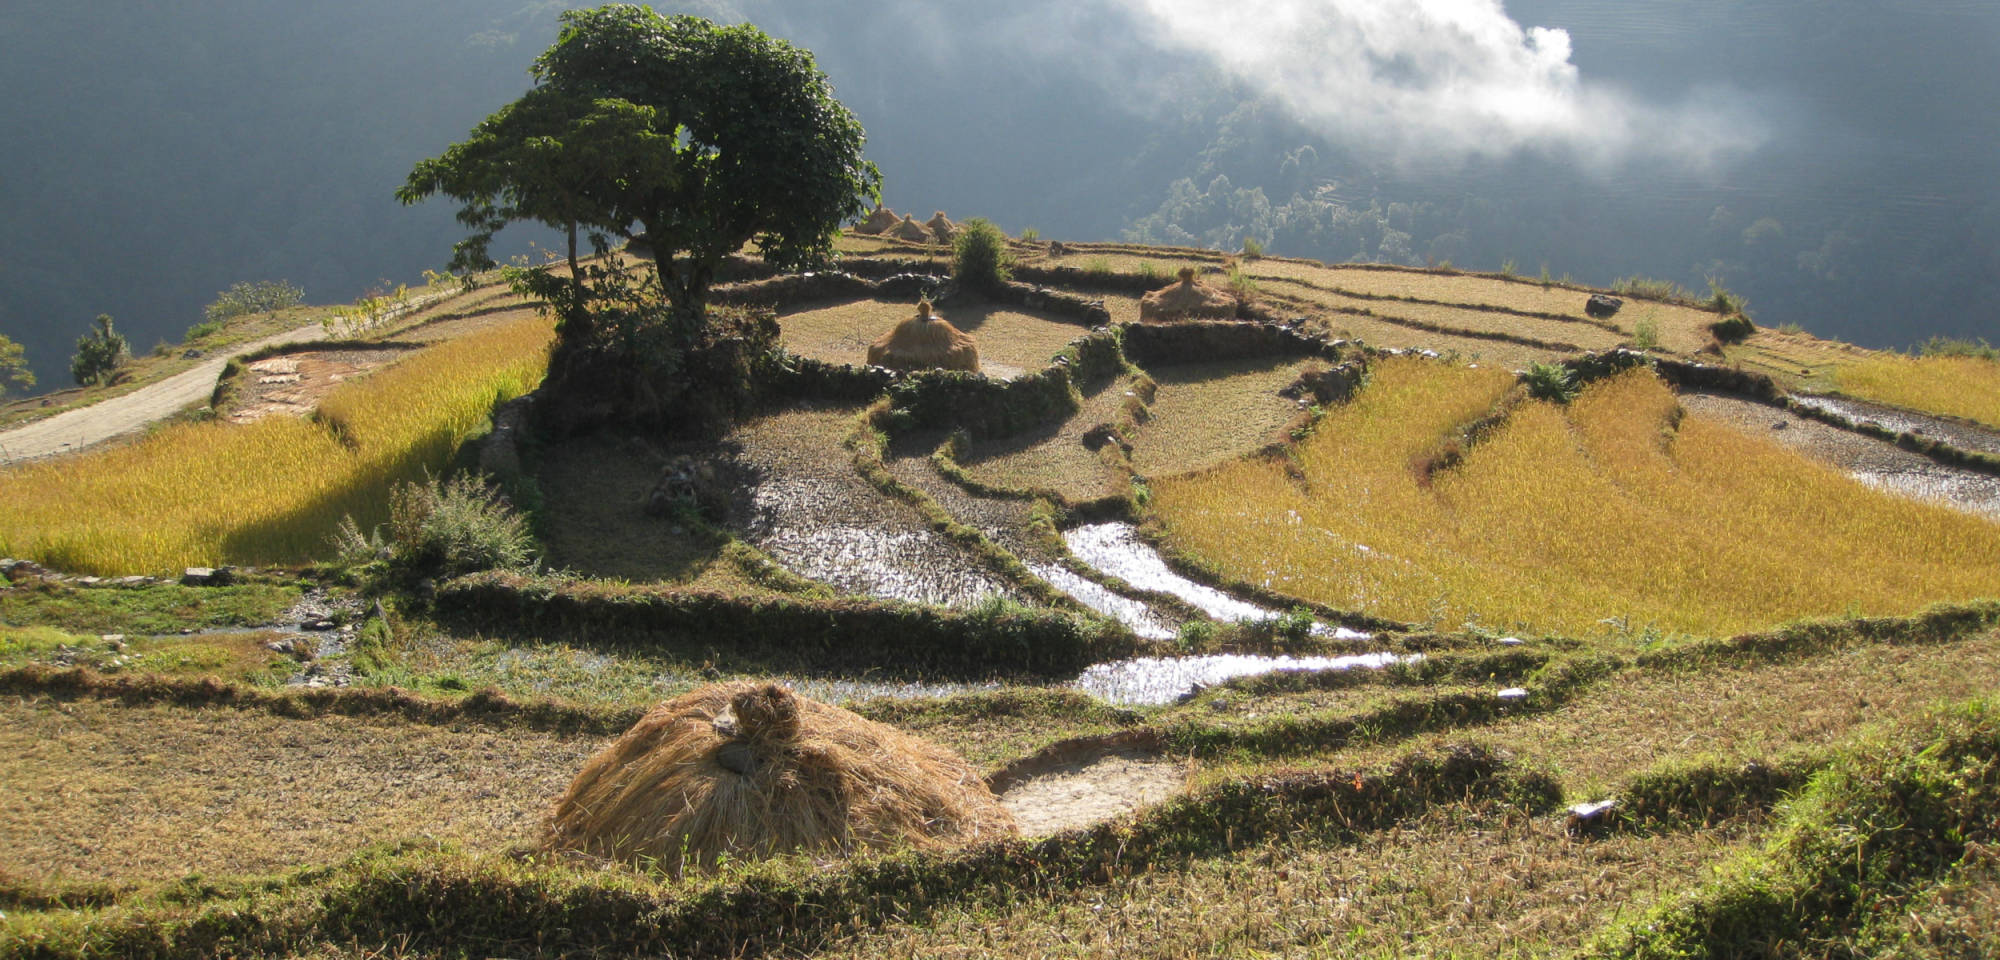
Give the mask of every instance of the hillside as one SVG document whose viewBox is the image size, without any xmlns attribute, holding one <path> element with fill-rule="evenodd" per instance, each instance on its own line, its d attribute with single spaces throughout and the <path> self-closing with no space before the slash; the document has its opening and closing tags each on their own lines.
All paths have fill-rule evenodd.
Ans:
<svg viewBox="0 0 2000 960">
<path fill-rule="evenodd" d="M 1889 354 L 1730 321 L 1729 300 L 1640 285 L 1615 295 L 1550 278 L 1309 261 L 1144 245 L 1013 241 L 1014 282 L 987 297 L 957 288 L 945 248 L 857 235 L 842 239 L 843 272 L 776 277 L 752 256 L 733 259 L 718 307 L 768 312 L 787 355 L 755 370 L 758 407 L 714 436 L 603 427 L 536 432 L 551 323 L 498 284 L 426 292 L 325 344 L 243 341 L 200 407 L 139 436 L 79 438 L 82 450 L 1 466 L 0 774 L 20 800 L 0 825 L 0 956 L 1186 956 L 1978 956 L 1997 947 L 1991 846 L 2000 842 L 2000 418 L 1991 357 Z M 944 745 L 975 766 L 1021 834 L 965 847 L 737 861 L 685 875 L 542 850 L 542 818 L 580 766 L 663 698 L 734 679 L 775 681 Z M 978 344 L 978 373 L 897 373 L 861 364 L 870 343 L 910 317 L 920 295 Z M 1143 323 L 1144 299 L 1186 270 L 1230 318 Z M 499 496 L 437 478 L 476 467 L 526 519 L 490 509 Z M 181 373 L 164 365 L 123 389 L 166 392 Z M 536 559 L 470 556 L 465 545 L 530 547 Z"/>
</svg>

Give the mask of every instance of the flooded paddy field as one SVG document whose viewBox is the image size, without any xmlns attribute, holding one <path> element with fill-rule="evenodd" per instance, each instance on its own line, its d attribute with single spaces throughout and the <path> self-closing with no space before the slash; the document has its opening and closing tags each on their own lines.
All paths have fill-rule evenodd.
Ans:
<svg viewBox="0 0 2000 960">
<path fill-rule="evenodd" d="M 1910 498 L 1944 503 L 1960 510 L 2000 520 L 2000 477 L 1944 464 L 1896 445 L 1750 400 L 1716 394 L 1692 393 L 1682 395 L 1679 402 L 1693 415 L 1722 421 L 1747 432 L 1758 434 L 1842 470 L 1872 486 Z M 1956 437 L 1979 442 L 1981 431 L 1944 421 L 1877 411 L 1876 416 L 1864 415 L 1866 408 L 1846 402 L 1801 397 L 1801 402 L 1814 404 L 1855 419 L 1872 419 L 1900 432 L 1918 429 L 1937 431 L 1956 426 Z M 1925 435 L 1943 437 L 1940 431 Z"/>
<path fill-rule="evenodd" d="M 1013 596 L 1014 590 L 975 556 L 934 532 L 916 510 L 879 492 L 856 472 L 844 442 L 853 429 L 858 407 L 805 408 L 762 416 L 736 429 L 725 442 L 736 451 L 733 463 L 751 481 L 731 509 L 731 525 L 794 574 L 828 584 L 843 593 L 964 607 L 989 596 Z"/>
</svg>

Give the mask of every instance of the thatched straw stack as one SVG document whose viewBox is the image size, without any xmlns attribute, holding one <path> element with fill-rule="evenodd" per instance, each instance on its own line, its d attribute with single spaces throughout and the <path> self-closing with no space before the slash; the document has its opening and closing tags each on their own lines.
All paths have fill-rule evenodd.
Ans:
<svg viewBox="0 0 2000 960">
<path fill-rule="evenodd" d="M 887 235 L 902 240 L 923 243 L 931 243 L 936 238 L 926 226 L 917 222 L 910 215 L 906 215 L 887 231 Z"/>
<path fill-rule="evenodd" d="M 1179 272 L 1180 282 L 1145 295 L 1141 300 L 1140 315 L 1142 322 L 1157 323 L 1189 319 L 1232 319 L 1236 316 L 1237 300 L 1230 293 L 1197 283 L 1195 269 L 1183 267 Z"/>
<path fill-rule="evenodd" d="M 934 314 L 930 301 L 921 300 L 915 316 L 902 322 L 870 345 L 866 353 L 867 364 L 903 370 L 940 369 L 977 372 L 980 366 L 976 340 Z"/>
<path fill-rule="evenodd" d="M 899 219 L 893 210 L 878 205 L 871 213 L 854 227 L 853 231 L 860 234 L 879 235 L 898 224 Z"/>
<path fill-rule="evenodd" d="M 943 211 L 936 211 L 931 219 L 926 222 L 925 226 L 939 242 L 950 242 L 954 237 L 958 229 L 955 223 L 949 219 Z"/>
<path fill-rule="evenodd" d="M 722 858 L 757 859 L 796 851 L 819 857 L 897 845 L 936 848 L 1012 835 L 1016 825 L 969 763 L 944 748 L 842 709 L 806 699 L 779 685 L 740 682 L 706 686 L 656 707 L 620 739 L 591 758 L 555 808 L 547 828 L 548 846 L 661 868 L 673 873 L 712 867 Z"/>
</svg>

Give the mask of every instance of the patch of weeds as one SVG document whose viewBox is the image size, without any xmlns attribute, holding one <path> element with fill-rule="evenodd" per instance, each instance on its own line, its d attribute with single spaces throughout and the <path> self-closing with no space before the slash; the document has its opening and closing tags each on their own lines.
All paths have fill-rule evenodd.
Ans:
<svg viewBox="0 0 2000 960">
<path fill-rule="evenodd" d="M 1182 624 L 1176 635 L 1176 643 L 1182 650 L 1192 652 L 1211 649 L 1220 631 L 1219 626 L 1211 620 L 1203 619 L 1191 619 Z"/>
<path fill-rule="evenodd" d="M 1019 238 L 1023 243 L 1035 243 L 1040 241 L 1040 235 L 1038 229 L 1031 227 L 1024 227 L 1020 233 Z"/>
<path fill-rule="evenodd" d="M 1702 306 L 1724 316 L 1747 315 L 1747 300 L 1729 291 L 1719 278 L 1709 276 L 1707 280 L 1710 296 L 1701 302 Z"/>
<path fill-rule="evenodd" d="M 1138 273 L 1148 284 L 1158 285 L 1166 283 L 1169 275 L 1157 265 L 1150 261 L 1142 261 L 1138 268 Z"/>
<path fill-rule="evenodd" d="M 1934 335 L 1917 348 L 1916 354 L 1927 357 L 1960 357 L 1996 361 L 2000 361 L 2000 347 L 1995 347 L 1982 338 L 1975 340 L 1969 338 L 1961 339 Z"/>
<path fill-rule="evenodd" d="M 1254 237 L 1245 235 L 1242 245 L 1241 256 L 1246 260 L 1256 260 L 1263 257 L 1265 249 L 1263 243 Z"/>
<path fill-rule="evenodd" d="M 1509 258 L 1503 261 L 1499 268 L 1499 272 L 1502 276 L 1510 278 L 1514 277 L 1517 271 L 1517 265 L 1514 259 Z"/>
<path fill-rule="evenodd" d="M 526 522 L 484 477 L 474 474 L 460 474 L 445 482 L 431 476 L 423 483 L 404 483 L 390 494 L 391 563 L 415 576 L 433 575 L 450 576 L 490 569 L 515 569 L 527 566 L 534 556 L 534 543 Z M 350 518 L 342 529 L 354 529 Z M 374 546 L 372 539 L 361 546 Z"/>
<path fill-rule="evenodd" d="M 1612 285 L 1612 290 L 1619 294 L 1637 298 L 1664 301 L 1683 301 L 1691 299 L 1689 291 L 1674 282 L 1639 276 L 1618 278 Z"/>
<path fill-rule="evenodd" d="M 1114 271 L 1109 257 L 1099 256 L 1088 259 L 1082 269 L 1087 276 L 1095 279 L 1099 279 L 1111 276 Z"/>
<path fill-rule="evenodd" d="M 1657 350 L 1660 345 L 1660 330 L 1658 320 L 1652 317 L 1646 317 L 1638 321 L 1635 326 L 1632 343 L 1637 349 L 1647 351 Z"/>
<path fill-rule="evenodd" d="M 184 628 L 250 627 L 273 623 L 300 597 L 299 587 L 268 584 L 248 584 L 225 587 L 188 587 L 170 583 L 140 588 L 79 588 L 53 583 L 33 583 L 0 592 L 0 622 L 18 626 L 46 626 L 92 634 L 174 634 Z"/>
</svg>

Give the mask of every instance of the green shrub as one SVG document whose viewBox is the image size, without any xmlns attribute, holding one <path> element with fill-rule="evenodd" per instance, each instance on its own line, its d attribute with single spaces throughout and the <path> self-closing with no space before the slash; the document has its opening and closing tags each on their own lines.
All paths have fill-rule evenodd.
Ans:
<svg viewBox="0 0 2000 960">
<path fill-rule="evenodd" d="M 1716 339 L 1724 343 L 1739 343 L 1755 333 L 1756 329 L 1755 325 L 1748 317 L 1741 314 L 1735 314 L 1709 324 L 1709 329 Z"/>
<path fill-rule="evenodd" d="M 1034 243 L 1039 241 L 1040 237 L 1039 231 L 1035 228 L 1031 227 L 1027 227 L 1022 230 L 1020 234 L 1020 240 L 1025 243 Z"/>
<path fill-rule="evenodd" d="M 391 492 L 390 531 L 392 562 L 413 574 L 451 576 L 483 570 L 525 567 L 533 557 L 533 540 L 525 521 L 484 477 L 467 473 L 442 482 L 432 476 L 423 483 L 404 483 Z"/>
<path fill-rule="evenodd" d="M 1182 624 L 1177 633 L 1176 642 L 1183 650 L 1192 651 L 1207 649 L 1212 645 L 1220 630 L 1219 626 L 1212 621 L 1203 619 L 1193 619 Z"/>
<path fill-rule="evenodd" d="M 1139 275 L 1150 284 L 1160 284 L 1166 282 L 1167 274 L 1151 261 L 1141 262 L 1138 269 Z"/>
<path fill-rule="evenodd" d="M 96 330 L 79 338 L 71 362 L 71 373 L 77 384 L 85 386 L 107 382 L 113 372 L 129 355 L 129 343 L 124 336 L 114 331 L 112 316 L 100 313 L 95 320 Z"/>
<path fill-rule="evenodd" d="M 1577 392 L 1576 377 L 1572 371 L 1560 365 L 1536 362 L 1522 378 L 1531 397 L 1558 403 L 1567 403 Z"/>
<path fill-rule="evenodd" d="M 1264 253 L 1264 245 L 1253 236 L 1245 236 L 1242 247 L 1242 255 L 1244 259 L 1253 260 L 1261 258 Z"/>
<path fill-rule="evenodd" d="M 1005 235 L 993 224 L 984 218 L 974 217 L 962 224 L 954 240 L 953 276 L 962 286 L 991 292 L 1010 280 L 1012 260 Z"/>
</svg>

